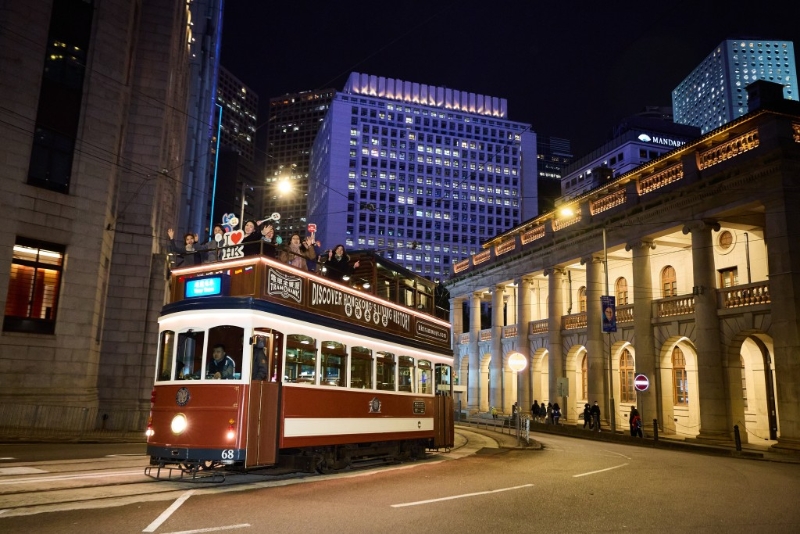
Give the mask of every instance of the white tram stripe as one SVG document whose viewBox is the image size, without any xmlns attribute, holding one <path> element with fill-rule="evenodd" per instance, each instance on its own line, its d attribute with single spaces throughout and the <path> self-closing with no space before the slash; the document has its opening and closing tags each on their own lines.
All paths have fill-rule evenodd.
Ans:
<svg viewBox="0 0 800 534">
<path fill-rule="evenodd" d="M 444 501 L 458 499 L 468 497 L 497 493 L 531 487 L 533 487 L 533 484 L 525 484 L 525 485 L 480 492 L 471 493 L 446 497 L 435 499 L 390 505 L 391 507 L 395 508 L 413 506 L 417 505 L 434 503 Z"/>
<path fill-rule="evenodd" d="M 208 532 L 213 532 L 217 531 L 230 530 L 244 528 L 248 528 L 252 525 L 248 524 L 238 524 L 234 525 L 225 526 L 217 527 L 211 527 L 191 530 L 179 531 L 168 533 L 164 534 L 196 534 Z"/>
<path fill-rule="evenodd" d="M 334 435 L 365 434 L 374 434 L 396 432 L 416 432 L 433 430 L 433 417 L 407 418 L 397 418 L 393 417 L 377 418 L 297 418 L 287 417 L 284 421 L 284 437 L 296 437 Z"/>
<path fill-rule="evenodd" d="M 590 472 L 579 474 L 573 475 L 573 479 L 574 478 L 595 474 L 612 470 L 625 466 L 630 465 L 627 463 L 625 463 L 620 465 L 608 468 Z"/>
<path fill-rule="evenodd" d="M 196 490 L 189 490 L 180 497 L 165 511 L 149 525 L 141 532 L 153 532 L 177 510 L 194 492 Z"/>
</svg>

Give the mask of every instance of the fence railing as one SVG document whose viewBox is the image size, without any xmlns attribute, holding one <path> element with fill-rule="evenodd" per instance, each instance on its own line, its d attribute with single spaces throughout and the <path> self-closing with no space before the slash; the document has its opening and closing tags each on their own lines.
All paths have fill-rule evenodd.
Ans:
<svg viewBox="0 0 800 534">
<path fill-rule="evenodd" d="M 766 281 L 720 289 L 718 290 L 719 300 L 719 308 L 733 308 L 754 305 L 771 303 L 769 288 L 769 283 Z"/>
</svg>

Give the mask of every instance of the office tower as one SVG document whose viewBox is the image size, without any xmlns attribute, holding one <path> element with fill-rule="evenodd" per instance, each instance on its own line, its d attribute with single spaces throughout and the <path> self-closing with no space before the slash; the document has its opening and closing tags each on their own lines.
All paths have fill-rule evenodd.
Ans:
<svg viewBox="0 0 800 534">
<path fill-rule="evenodd" d="M 352 72 L 342 92 L 336 94 L 312 149 L 309 195 L 309 222 L 316 223 L 323 250 L 343 242 L 348 248 L 373 249 L 409 269 L 435 279 L 447 278 L 452 263 L 480 251 L 481 242 L 537 214 L 537 185 L 536 138 L 529 125 L 508 120 L 505 99 Z"/>
<path fill-rule="evenodd" d="M 188 38 L 190 57 L 189 99 L 186 156 L 183 164 L 177 172 L 182 183 L 180 213 L 177 226 L 180 233 L 189 232 L 203 233 L 209 219 L 208 208 L 213 188 L 212 179 L 212 138 L 215 131 L 216 106 L 215 101 L 220 54 L 224 0 L 195 0 L 185 3 L 189 11 L 191 31 Z"/>
<path fill-rule="evenodd" d="M 757 80 L 767 80 L 784 86 L 784 97 L 789 100 L 798 101 L 798 87 L 793 42 L 759 39 L 730 39 L 722 42 L 673 90 L 672 95 L 675 122 L 699 127 L 704 134 L 743 115 L 748 111 L 746 86 Z"/>
<path fill-rule="evenodd" d="M 561 138 L 538 135 L 537 140 L 538 173 L 539 213 L 553 210 L 557 198 L 561 196 L 561 182 L 564 170 L 573 159 L 570 140 Z"/>
<path fill-rule="evenodd" d="M 309 158 L 312 145 L 335 93 L 334 88 L 315 91 L 306 91 L 273 98 L 270 101 L 267 131 L 267 144 L 265 168 L 266 179 L 263 190 L 263 214 L 279 213 L 282 217 L 278 225 L 280 233 L 304 231 L 307 217 L 307 197 L 309 174 Z M 278 189 L 283 186 L 288 186 L 284 192 Z"/>
<path fill-rule="evenodd" d="M 610 180 L 634 169 L 645 163 L 671 151 L 700 136 L 699 128 L 672 122 L 672 113 L 669 107 L 648 106 L 641 112 L 626 118 L 614 127 L 611 139 L 603 145 L 586 155 L 577 159 L 565 168 L 561 186 L 561 198 L 556 200 L 556 205 L 560 205 L 563 201 L 574 198 L 603 185 Z"/>
<path fill-rule="evenodd" d="M 220 66 L 217 88 L 217 118 L 213 149 L 214 159 L 212 163 L 213 175 L 212 200 L 209 208 L 210 218 L 208 224 L 209 228 L 221 222 L 223 213 L 235 213 L 239 218 L 244 207 L 245 219 L 259 218 L 261 214 L 260 191 L 252 189 L 261 180 L 256 157 L 256 131 L 257 127 L 258 95 L 228 70 Z M 244 191 L 245 203 L 241 204 Z"/>
</svg>

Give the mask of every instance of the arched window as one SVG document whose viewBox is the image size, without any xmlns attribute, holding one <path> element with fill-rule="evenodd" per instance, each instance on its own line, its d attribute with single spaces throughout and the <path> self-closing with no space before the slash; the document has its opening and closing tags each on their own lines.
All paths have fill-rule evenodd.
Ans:
<svg viewBox="0 0 800 534">
<path fill-rule="evenodd" d="M 578 294 L 579 312 L 581 313 L 586 312 L 587 303 L 586 298 L 586 286 L 579 287 Z"/>
<path fill-rule="evenodd" d="M 672 355 L 673 378 L 674 406 L 687 406 L 689 402 L 688 395 L 688 383 L 686 369 L 686 364 L 684 355 L 680 348 L 674 347 Z"/>
<path fill-rule="evenodd" d="M 623 276 L 617 279 L 615 285 L 616 301 L 616 305 L 619 306 L 628 305 L 628 288 L 626 279 Z"/>
<path fill-rule="evenodd" d="M 636 401 L 636 397 L 634 387 L 634 361 L 632 356 L 628 349 L 624 349 L 620 356 L 619 366 L 620 376 L 621 402 L 632 403 Z"/>
<path fill-rule="evenodd" d="M 588 399 L 588 356 L 585 352 L 582 359 L 581 367 L 582 379 L 582 399 Z"/>
<path fill-rule="evenodd" d="M 677 296 L 676 270 L 671 266 L 666 266 L 662 271 L 661 275 L 662 293 L 662 297 L 668 297 Z"/>
<path fill-rule="evenodd" d="M 743 404 L 744 410 L 748 410 L 748 403 L 746 381 L 745 364 L 744 360 L 742 356 L 740 356 L 741 370 L 741 378 L 742 390 Z"/>
</svg>

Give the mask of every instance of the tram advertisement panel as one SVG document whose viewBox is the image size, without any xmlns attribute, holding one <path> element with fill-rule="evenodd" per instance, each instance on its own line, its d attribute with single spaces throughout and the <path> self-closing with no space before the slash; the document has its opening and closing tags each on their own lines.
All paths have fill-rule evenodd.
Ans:
<svg viewBox="0 0 800 534">
<path fill-rule="evenodd" d="M 411 337 L 449 349 L 450 336 L 449 329 L 432 321 L 428 321 L 399 307 L 385 304 L 359 295 L 335 284 L 325 284 L 313 279 L 308 279 L 271 267 L 267 269 L 267 283 L 264 298 L 268 300 L 289 301 L 312 312 L 343 320 L 367 327 L 378 329 L 407 337 Z"/>
</svg>

